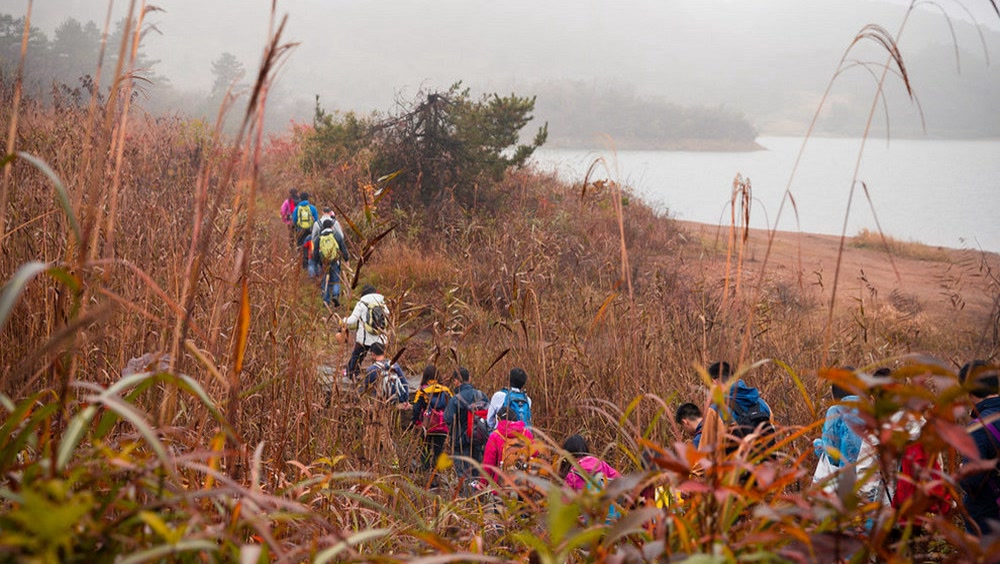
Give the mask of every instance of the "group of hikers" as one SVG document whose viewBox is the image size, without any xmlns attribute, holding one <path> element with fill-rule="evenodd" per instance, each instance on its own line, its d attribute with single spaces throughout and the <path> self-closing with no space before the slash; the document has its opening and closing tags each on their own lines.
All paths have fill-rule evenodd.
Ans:
<svg viewBox="0 0 1000 564">
<path fill-rule="evenodd" d="M 610 464 L 593 455 L 582 435 L 570 435 L 561 445 L 567 457 L 553 465 L 546 445 L 532 434 L 532 401 L 526 390 L 528 376 L 524 368 L 511 368 L 507 385 L 489 396 L 473 385 L 469 370 L 461 366 L 449 374 L 440 373 L 434 364 L 425 366 L 418 387 L 412 391 L 402 368 L 387 357 L 389 311 L 385 297 L 371 285 L 364 285 L 350 315 L 340 321 L 340 332 L 356 329 L 354 346 L 344 372 L 346 383 L 406 412 L 405 427 L 418 430 L 424 439 L 420 463 L 424 470 L 437 469 L 439 459 L 447 448 L 460 483 L 468 491 L 513 484 L 510 477 L 517 474 L 555 472 L 571 490 L 599 487 L 620 474 Z M 861 482 L 858 491 L 861 502 L 881 501 L 884 506 L 901 507 L 927 477 L 939 481 L 929 490 L 937 501 L 928 510 L 942 515 L 954 506 L 941 483 L 942 461 L 929 459 L 918 440 L 924 420 L 901 411 L 892 423 L 904 427 L 913 440 L 890 476 L 882 475 L 878 455 L 878 430 L 867 428 L 859 413 L 859 398 L 835 383 L 832 387 L 834 404 L 827 412 L 821 437 L 814 442 L 818 464 L 812 480 L 826 492 L 836 494 L 838 481 L 847 475 Z M 715 362 L 706 369 L 714 385 L 724 390 L 724 404 L 707 401 L 704 409 L 689 401 L 676 408 L 674 420 L 698 451 L 732 453 L 747 444 L 765 459 L 774 457 L 775 431 L 773 411 L 757 390 L 738 378 L 728 362 Z M 280 212 L 309 277 L 322 277 L 321 292 L 325 304 L 340 306 L 341 261 L 350 260 L 342 229 L 330 207 L 319 216 L 307 193 L 290 193 Z M 970 381 L 974 402 L 968 430 L 983 460 L 996 459 L 1000 442 L 1000 388 L 996 366 L 979 360 L 966 364 L 958 374 L 962 382 Z M 962 474 L 967 529 L 974 534 L 1000 533 L 1000 473 L 996 470 Z M 881 368 L 873 377 L 888 377 L 890 370 Z M 362 364 L 369 353 L 372 358 L 362 376 Z"/>
<path fill-rule="evenodd" d="M 291 242 L 301 255 L 301 264 L 303 269 L 307 269 L 311 278 L 320 277 L 321 298 L 328 306 L 339 307 L 341 288 L 341 261 L 350 261 L 342 227 L 331 207 L 325 207 L 321 216 L 318 212 L 316 206 L 309 202 L 309 194 L 305 192 L 299 193 L 292 188 L 279 210 L 282 220 L 288 228 Z"/>
<path fill-rule="evenodd" d="M 812 443 L 818 460 L 812 482 L 829 495 L 838 495 L 838 482 L 857 483 L 858 503 L 903 509 L 921 487 L 930 500 L 923 515 L 948 515 L 955 505 L 944 485 L 946 479 L 942 457 L 929 455 L 919 438 L 926 421 L 918 414 L 903 410 L 895 412 L 883 426 L 887 429 L 901 429 L 908 439 L 895 468 L 883 468 L 879 452 L 879 429 L 868 428 L 859 411 L 861 398 L 837 383 L 830 385 L 834 404 L 827 409 L 821 436 Z M 773 412 L 757 391 L 740 379 L 732 383 L 732 371 L 726 362 L 712 364 L 707 370 L 714 383 L 728 389 L 726 405 L 711 404 L 704 412 L 694 403 L 682 403 L 675 412 L 675 421 L 696 448 L 707 453 L 721 447 L 726 453 L 734 451 L 750 433 L 756 434 L 755 448 L 766 450 L 774 445 Z M 1000 449 L 1000 380 L 998 367 L 977 359 L 964 365 L 959 372 L 959 383 L 969 387 L 973 405 L 967 430 L 982 460 L 996 462 Z M 1000 471 L 995 466 L 992 470 L 959 472 L 967 532 L 983 536 L 1000 533 Z M 920 536 L 925 518 L 904 518 L 914 536 Z M 880 367 L 872 376 L 888 383 L 891 370 Z M 962 466 L 970 465 L 975 461 L 962 452 Z M 869 531 L 874 525 L 874 518 L 869 518 L 864 525 Z M 854 372 L 854 367 L 843 367 L 842 372 Z M 876 403 L 877 390 L 869 399 Z"/>
</svg>

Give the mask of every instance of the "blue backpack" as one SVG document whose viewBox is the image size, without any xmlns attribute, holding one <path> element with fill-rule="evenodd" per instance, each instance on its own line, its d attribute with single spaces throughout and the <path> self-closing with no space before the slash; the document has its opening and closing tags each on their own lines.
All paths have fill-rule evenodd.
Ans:
<svg viewBox="0 0 1000 564">
<path fill-rule="evenodd" d="M 526 428 L 531 428 L 531 410 L 528 397 L 523 391 L 517 390 L 510 390 L 506 388 L 502 389 L 505 394 L 504 406 L 510 408 L 516 413 L 518 420 L 524 422 Z"/>
</svg>

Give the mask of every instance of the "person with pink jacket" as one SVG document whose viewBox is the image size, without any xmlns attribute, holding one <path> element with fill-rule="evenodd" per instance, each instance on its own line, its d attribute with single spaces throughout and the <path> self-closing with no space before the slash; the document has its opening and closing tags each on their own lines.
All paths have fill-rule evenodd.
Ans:
<svg viewBox="0 0 1000 564">
<path fill-rule="evenodd" d="M 619 473 L 611 466 L 599 458 L 590 455 L 588 446 L 585 439 L 578 433 L 567 438 L 563 445 L 563 449 L 574 458 L 578 466 L 579 470 L 568 461 L 564 461 L 561 472 L 564 477 L 566 486 L 575 491 L 581 491 L 587 488 L 589 482 L 601 489 L 606 481 L 619 477 Z M 579 474 L 582 469 L 586 476 Z"/>
<path fill-rule="evenodd" d="M 530 430 L 526 429 L 525 422 L 518 420 L 516 412 L 511 408 L 504 406 L 496 412 L 497 427 L 488 437 L 484 452 L 483 467 L 490 478 L 495 482 L 499 482 L 499 471 L 503 458 L 503 449 L 507 438 L 513 434 L 523 435 L 529 442 L 533 440 L 533 436 Z"/>
</svg>

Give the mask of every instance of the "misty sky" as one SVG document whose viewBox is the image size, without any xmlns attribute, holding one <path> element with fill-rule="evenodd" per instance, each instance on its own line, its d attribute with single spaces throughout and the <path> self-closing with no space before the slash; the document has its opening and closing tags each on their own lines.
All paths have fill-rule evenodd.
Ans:
<svg viewBox="0 0 1000 564">
<path fill-rule="evenodd" d="M 817 75 L 808 88 L 821 91 L 851 39 L 866 23 L 878 23 L 895 33 L 908 4 L 899 0 L 855 0 L 859 2 L 816 0 L 508 0 L 501 2 L 470 0 L 278 0 L 278 13 L 290 16 L 285 41 L 300 43 L 283 69 L 279 84 L 286 94 L 310 101 L 319 93 L 326 108 L 390 110 L 396 97 L 406 98 L 422 87 L 445 88 L 458 79 L 480 91 L 529 88 L 538 82 L 568 79 L 618 87 L 684 104 L 716 104 L 753 111 L 753 104 L 740 88 L 779 88 L 787 76 L 801 76 L 805 66 Z M 210 62 L 228 50 L 251 70 L 256 67 L 267 33 L 271 0 L 158 0 L 153 3 L 163 9 L 146 17 L 158 29 L 144 39 L 145 54 L 159 62 L 155 69 L 179 89 L 207 92 L 211 85 Z M 103 25 L 109 5 L 102 0 L 35 0 L 32 22 L 51 38 L 58 23 L 70 17 Z M 951 37 L 943 18 L 905 39 L 900 44 L 950 44 Z M 1000 29 L 988 0 L 964 0 L 964 5 L 980 20 Z M 959 29 L 958 42 L 963 49 L 983 51 L 975 32 Z M 28 0 L 0 0 L 0 12 L 24 15 Z M 815 95 L 802 95 L 803 116 L 816 105 Z M 956 3 L 941 2 L 956 19 L 966 19 Z M 124 14 L 129 2 L 115 1 L 113 20 Z M 1000 60 L 1000 43 L 988 45 L 993 59 Z"/>
</svg>

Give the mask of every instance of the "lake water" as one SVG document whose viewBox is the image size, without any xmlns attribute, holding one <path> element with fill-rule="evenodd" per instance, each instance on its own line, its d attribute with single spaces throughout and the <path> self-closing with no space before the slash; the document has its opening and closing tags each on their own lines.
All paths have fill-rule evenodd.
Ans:
<svg viewBox="0 0 1000 564">
<path fill-rule="evenodd" d="M 957 248 L 978 248 L 1000 252 L 1000 141 L 890 140 L 870 138 L 864 148 L 858 178 L 867 185 L 871 205 L 858 184 L 848 213 L 852 177 L 861 147 L 861 139 L 810 138 L 793 179 L 791 174 L 803 138 L 762 137 L 757 140 L 766 150 L 749 152 L 598 151 L 542 149 L 535 153 L 535 162 L 541 170 L 556 170 L 564 180 L 579 182 L 594 159 L 604 157 L 609 171 L 599 165 L 595 178 L 610 178 L 631 186 L 642 199 L 680 219 L 713 224 L 729 221 L 729 204 L 733 180 L 738 173 L 752 182 L 751 227 L 777 227 L 784 230 L 840 235 L 847 216 L 847 235 L 854 235 L 864 228 L 876 230 L 876 216 L 886 234 L 896 239 Z M 790 190 L 797 204 L 798 220 L 788 204 L 777 218 L 782 198 L 791 178 Z"/>
</svg>

